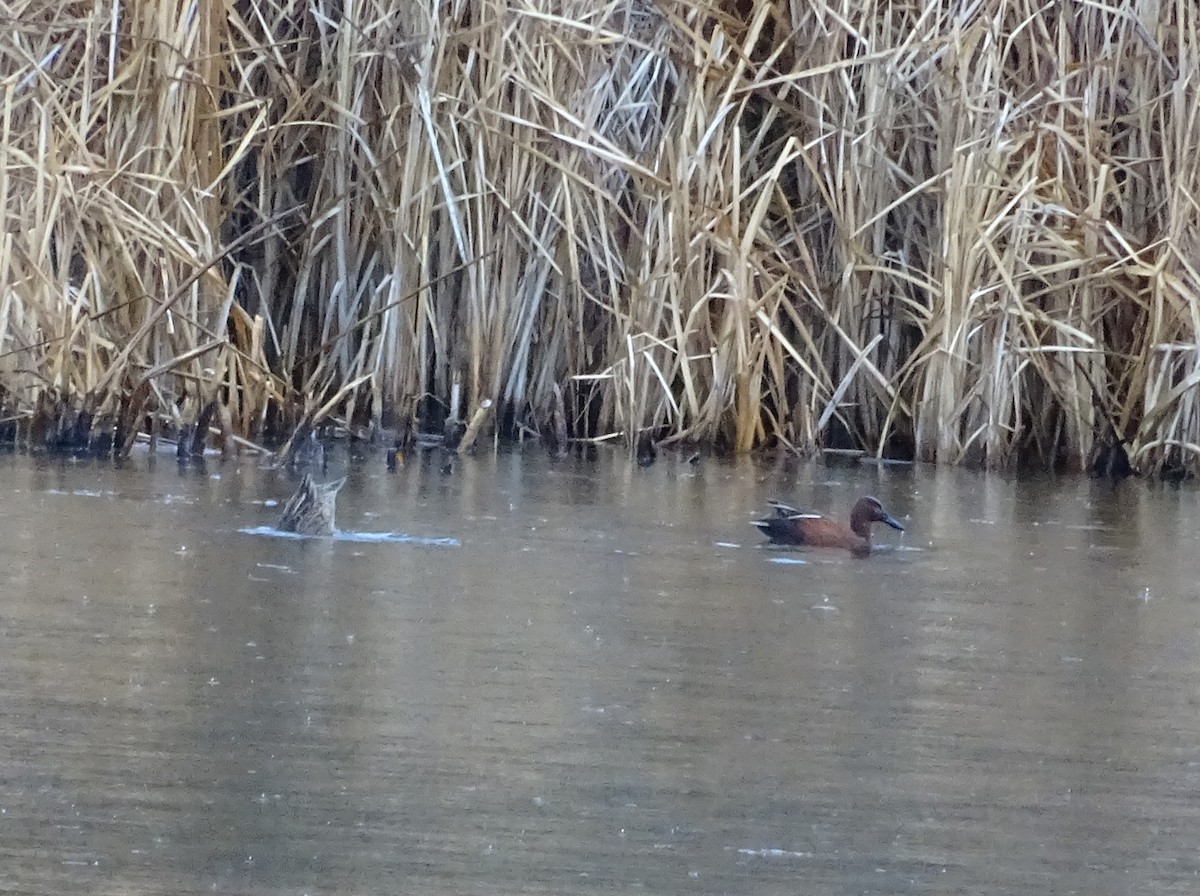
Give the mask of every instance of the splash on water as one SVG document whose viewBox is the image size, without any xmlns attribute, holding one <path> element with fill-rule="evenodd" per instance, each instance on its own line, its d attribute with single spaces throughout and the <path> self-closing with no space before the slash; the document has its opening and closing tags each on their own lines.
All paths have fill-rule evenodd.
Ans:
<svg viewBox="0 0 1200 896">
<path fill-rule="evenodd" d="M 457 547 L 461 545 L 459 539 L 451 537 L 427 537 L 410 535 L 406 533 L 338 531 L 331 536 L 316 536 L 284 531 L 272 526 L 258 526 L 239 529 L 240 533 L 267 537 L 297 540 L 305 540 L 317 538 L 327 538 L 333 541 L 364 543 L 394 543 L 441 547 Z"/>
<path fill-rule="evenodd" d="M 102 491 L 90 489 L 84 489 L 64 490 L 52 488 L 47 490 L 46 494 L 57 496 L 68 496 L 96 498 L 104 497 L 111 498 L 116 496 L 116 493 L 112 491 Z"/>
<path fill-rule="evenodd" d="M 737 854 L 749 857 L 769 859 L 778 858 L 813 858 L 813 852 L 786 850 L 779 848 L 744 848 L 737 848 Z"/>
</svg>

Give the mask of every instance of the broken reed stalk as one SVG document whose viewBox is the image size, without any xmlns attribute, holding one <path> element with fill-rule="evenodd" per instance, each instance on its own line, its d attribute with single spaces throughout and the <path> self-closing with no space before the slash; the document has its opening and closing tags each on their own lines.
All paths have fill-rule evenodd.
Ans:
<svg viewBox="0 0 1200 896">
<path fill-rule="evenodd" d="M 553 399 L 552 422 L 551 428 L 553 453 L 560 455 L 564 454 L 568 451 L 569 435 L 567 416 L 563 394 L 561 388 L 557 383 L 552 383 Z"/>
<path fill-rule="evenodd" d="M 220 397 L 222 429 L 256 439 L 273 415 L 297 423 L 308 409 L 358 428 L 389 426 L 416 409 L 432 424 L 457 400 L 534 430 L 565 425 L 561 387 L 569 393 L 573 429 L 554 440 L 698 440 L 741 450 L 774 443 L 805 451 L 847 445 L 941 462 L 1081 466 L 1108 418 L 1144 470 L 1200 462 L 1200 281 L 1195 196 L 1200 195 L 1200 11 L 1186 3 L 1159 4 L 1139 19 L 1113 7 L 985 0 L 968 10 L 915 4 L 834 12 L 820 4 L 753 3 L 742 18 L 714 0 L 641 5 L 464 0 L 450 16 L 441 6 L 363 0 L 339 22 L 276 0 L 210 17 L 183 2 L 102 3 L 66 21 L 51 0 L 6 7 L 13 30 L 0 44 L 0 380 L 16 414 L 73 403 L 117 424 L 122 449 L 138 430 L 187 421 Z"/>
<path fill-rule="evenodd" d="M 457 449 L 458 454 L 462 455 L 471 451 L 482 427 L 491 415 L 493 406 L 493 402 L 489 399 L 484 399 L 473 414 L 459 443 Z"/>
</svg>

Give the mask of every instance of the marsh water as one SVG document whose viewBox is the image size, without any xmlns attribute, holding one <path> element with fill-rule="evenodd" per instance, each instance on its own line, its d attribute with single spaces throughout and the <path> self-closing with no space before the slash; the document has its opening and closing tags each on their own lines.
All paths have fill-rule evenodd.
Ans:
<svg viewBox="0 0 1200 896">
<path fill-rule="evenodd" d="M 376 455 L 351 463 L 336 455 L 328 475 L 350 475 L 337 506 L 342 538 L 293 540 L 264 533 L 296 482 L 251 460 L 179 469 L 172 459 L 136 456 L 128 466 L 0 457 L 0 886 L 5 892 L 246 893 L 1070 894 L 1195 893 L 1200 886 L 1200 510 L 1198 492 L 1130 480 L 1116 489 L 1089 482 L 850 463 L 680 462 L 669 456 L 642 470 L 620 454 L 555 460 L 530 452 L 466 459 L 446 475 L 437 456 L 414 456 L 392 474 Z M 908 531 L 876 531 L 883 550 L 862 561 L 836 552 L 765 550 L 750 522 L 772 496 L 838 516 L 862 493 L 877 494 Z"/>
</svg>

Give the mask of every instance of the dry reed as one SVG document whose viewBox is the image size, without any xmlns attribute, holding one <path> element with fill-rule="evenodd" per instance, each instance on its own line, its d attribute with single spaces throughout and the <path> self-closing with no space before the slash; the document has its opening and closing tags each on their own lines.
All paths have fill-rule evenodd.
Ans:
<svg viewBox="0 0 1200 896">
<path fill-rule="evenodd" d="M 804 452 L 835 445 L 941 462 L 1084 466 L 1097 445 L 1123 438 L 1142 470 L 1195 470 L 1200 462 L 1200 281 L 1198 266 L 1200 11 L 1188 0 L 1139 5 L 1071 2 L 835 4 L 456 0 L 432 5 L 361 0 L 334 7 L 274 0 L 73 4 L 0 2 L 9 31 L 0 41 L 0 377 L 8 417 L 65 405 L 127 432 L 192 422 L 213 401 L 238 437 L 334 419 L 359 433 L 443 420 L 455 382 L 468 409 L 494 401 L 495 423 L 513 433 L 525 428 L 590 439 L 694 441 L 740 450 L 780 443 Z"/>
</svg>

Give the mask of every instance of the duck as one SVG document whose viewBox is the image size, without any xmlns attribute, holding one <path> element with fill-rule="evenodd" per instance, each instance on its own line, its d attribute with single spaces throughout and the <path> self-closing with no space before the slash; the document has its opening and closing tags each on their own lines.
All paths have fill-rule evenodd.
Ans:
<svg viewBox="0 0 1200 896">
<path fill-rule="evenodd" d="M 872 522 L 881 522 L 901 532 L 905 528 L 893 517 L 885 511 L 880 501 L 871 495 L 859 499 L 852 508 L 849 526 L 816 513 L 805 513 L 779 501 L 768 501 L 775 510 L 775 515 L 751 522 L 768 536 L 770 543 L 848 549 L 855 557 L 867 557 L 871 551 L 870 531 Z"/>
<path fill-rule="evenodd" d="M 335 505 L 337 492 L 345 483 L 345 478 L 318 485 L 310 474 L 305 474 L 297 490 L 284 506 L 278 526 L 280 531 L 313 536 L 329 536 L 335 533 Z"/>
</svg>

